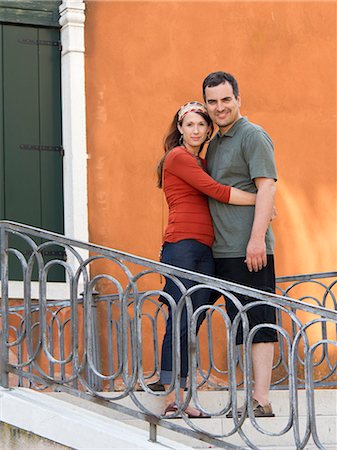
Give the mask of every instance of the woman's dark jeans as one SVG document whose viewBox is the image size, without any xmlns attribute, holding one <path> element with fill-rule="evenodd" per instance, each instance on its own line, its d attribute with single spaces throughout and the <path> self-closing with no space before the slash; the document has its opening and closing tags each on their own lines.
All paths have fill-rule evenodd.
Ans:
<svg viewBox="0 0 337 450">
<path fill-rule="evenodd" d="M 165 242 L 162 249 L 161 262 L 207 275 L 214 276 L 214 263 L 211 248 L 193 239 L 187 239 L 172 243 Z M 162 384 L 170 384 L 172 380 L 172 316 L 170 306 L 166 329 L 162 347 L 161 370 L 160 379 Z M 180 334 L 181 358 L 181 381 L 180 385 L 183 389 L 186 384 L 186 379 L 188 372 L 188 333 L 187 314 L 186 307 L 184 307 L 181 315 Z M 210 291 L 206 289 L 200 289 L 191 296 L 194 311 L 200 306 L 208 303 L 210 295 Z M 171 279 L 166 278 L 166 283 L 163 291 L 170 294 L 175 301 L 178 302 L 182 294 L 180 290 Z M 179 278 L 187 289 L 198 283 L 185 279 Z M 197 329 L 200 327 L 202 320 L 198 320 Z"/>
</svg>

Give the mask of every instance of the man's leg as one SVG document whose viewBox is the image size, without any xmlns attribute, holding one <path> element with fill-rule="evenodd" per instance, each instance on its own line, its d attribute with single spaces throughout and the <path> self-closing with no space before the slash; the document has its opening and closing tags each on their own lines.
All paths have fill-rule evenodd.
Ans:
<svg viewBox="0 0 337 450">
<path fill-rule="evenodd" d="M 252 346 L 252 360 L 254 383 L 253 397 L 262 406 L 266 406 L 269 402 L 269 393 L 271 381 L 274 352 L 274 344 L 277 340 L 277 335 L 275 331 L 269 328 L 260 330 L 255 336 Z M 275 278 L 274 271 L 274 262 L 272 256 L 268 256 L 268 267 L 257 273 L 250 273 L 244 263 L 244 258 L 240 258 L 220 259 L 216 260 L 216 276 L 234 282 L 271 292 L 275 292 L 274 283 Z M 255 325 L 262 323 L 275 323 L 275 312 L 272 307 L 264 306 L 260 306 L 252 308 L 248 312 L 248 316 L 251 328 Z M 227 306 L 227 310 L 231 319 L 235 317 L 237 311 L 230 302 Z M 240 300 L 243 304 L 254 300 L 237 295 Z M 237 344 L 242 344 L 242 329 L 239 333 Z"/>
<path fill-rule="evenodd" d="M 265 343 L 261 342 L 252 345 L 252 360 L 254 379 L 254 386 L 253 397 L 258 401 L 260 405 L 264 406 L 269 403 L 269 391 L 270 387 L 274 353 L 274 343 L 270 342 Z"/>
</svg>

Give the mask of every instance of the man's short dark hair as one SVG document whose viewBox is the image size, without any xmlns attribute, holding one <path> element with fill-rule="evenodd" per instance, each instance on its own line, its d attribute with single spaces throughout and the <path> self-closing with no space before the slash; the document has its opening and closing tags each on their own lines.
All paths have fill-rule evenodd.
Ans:
<svg viewBox="0 0 337 450">
<path fill-rule="evenodd" d="M 203 83 L 203 97 L 206 102 L 206 98 L 205 93 L 206 87 L 214 87 L 227 82 L 232 86 L 234 96 L 237 98 L 239 94 L 238 84 L 235 78 L 230 74 L 222 71 L 217 71 L 219 72 L 214 72 L 209 74 L 205 79 Z"/>
</svg>

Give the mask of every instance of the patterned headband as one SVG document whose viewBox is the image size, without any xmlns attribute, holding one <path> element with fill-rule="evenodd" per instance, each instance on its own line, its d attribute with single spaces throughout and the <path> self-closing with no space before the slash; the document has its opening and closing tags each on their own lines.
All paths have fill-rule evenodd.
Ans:
<svg viewBox="0 0 337 450">
<path fill-rule="evenodd" d="M 205 114 L 208 115 L 207 109 L 206 109 L 205 105 L 199 102 L 194 101 L 186 103 L 182 106 L 181 107 L 178 113 L 178 122 L 181 122 L 186 115 L 187 114 L 191 112 L 200 112 Z"/>
</svg>

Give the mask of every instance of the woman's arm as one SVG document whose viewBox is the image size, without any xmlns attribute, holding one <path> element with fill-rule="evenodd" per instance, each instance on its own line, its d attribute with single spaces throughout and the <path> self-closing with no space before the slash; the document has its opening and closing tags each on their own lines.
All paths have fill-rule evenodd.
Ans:
<svg viewBox="0 0 337 450">
<path fill-rule="evenodd" d="M 255 205 L 256 201 L 256 194 L 247 192 L 237 188 L 231 187 L 230 195 L 228 203 L 230 204 L 237 205 L 247 206 L 248 205 Z"/>
<path fill-rule="evenodd" d="M 166 170 L 182 179 L 187 183 L 204 194 L 221 202 L 239 205 L 255 205 L 256 194 L 249 193 L 236 188 L 230 187 L 217 182 L 205 172 L 192 155 L 181 149 L 177 149 L 177 151 L 173 150 L 171 155 L 168 156 L 165 162 L 165 170 Z"/>
</svg>

